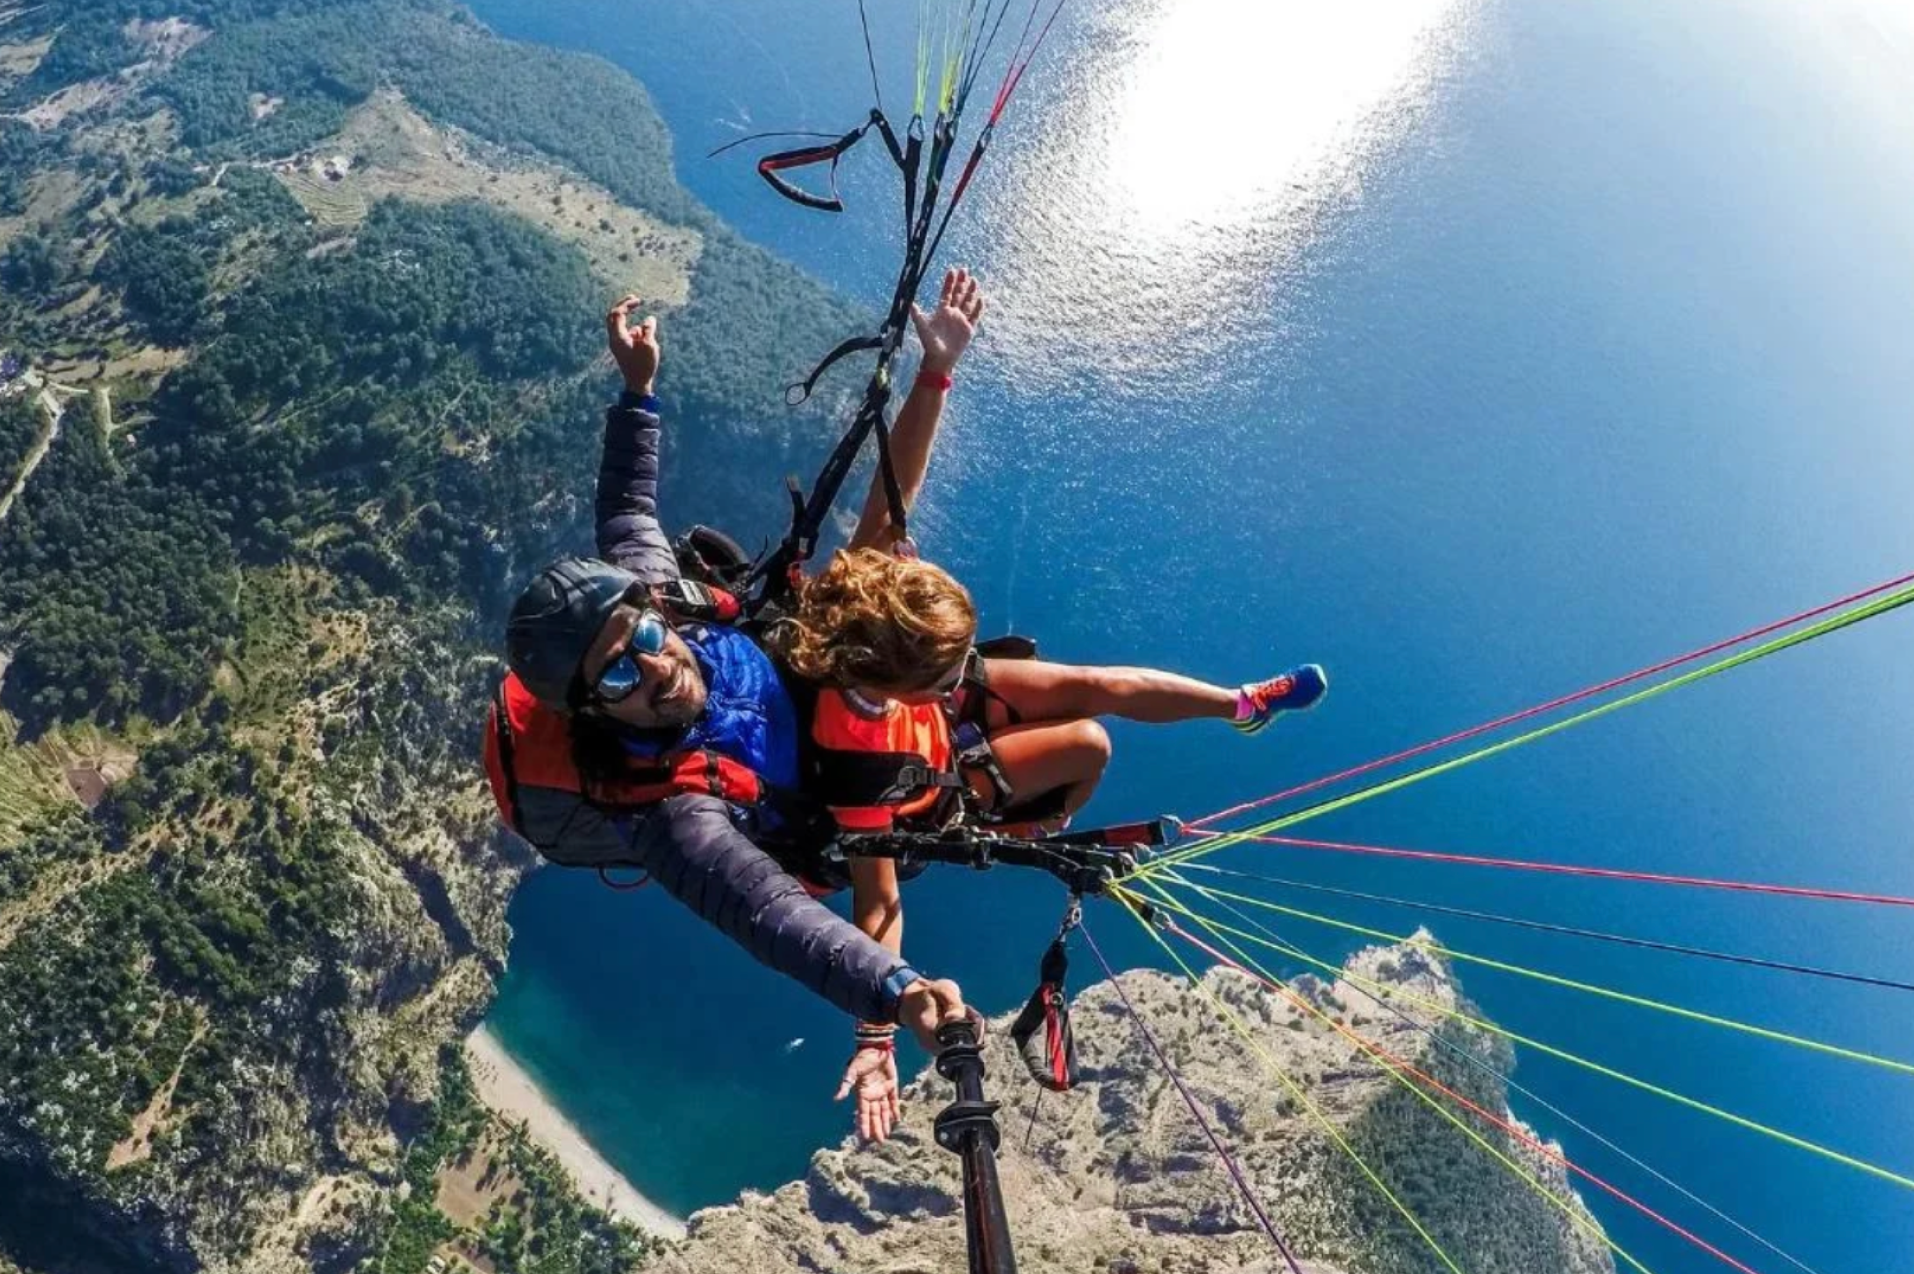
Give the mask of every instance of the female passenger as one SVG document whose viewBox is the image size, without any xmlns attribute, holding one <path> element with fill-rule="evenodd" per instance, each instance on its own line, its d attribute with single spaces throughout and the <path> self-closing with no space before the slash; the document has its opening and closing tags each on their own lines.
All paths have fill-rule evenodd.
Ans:
<svg viewBox="0 0 1914 1274">
<path fill-rule="evenodd" d="M 977 614 L 969 593 L 945 571 L 923 560 L 892 525 L 883 487 L 874 480 L 855 533 L 821 574 L 800 584 L 794 611 L 766 634 L 771 651 L 794 681 L 817 688 L 804 789 L 827 804 L 841 831 L 851 834 L 885 832 L 900 821 L 941 826 L 963 814 L 988 818 L 1003 830 L 1054 831 L 1090 799 L 1110 757 L 1110 739 L 1096 719 L 1106 715 L 1155 724 L 1215 717 L 1250 735 L 1262 730 L 1281 712 L 1308 709 L 1327 692 L 1326 673 L 1314 663 L 1233 690 L 1165 671 L 1130 667 L 1081 667 L 1023 658 L 999 658 L 977 648 Z M 860 1127 L 881 1139 L 896 1117 L 897 1076 L 886 1022 L 859 1025 L 856 1048 L 839 1095 L 857 1093 Z M 851 859 L 853 921 L 892 952 L 901 951 L 903 924 L 895 862 L 875 857 Z M 929 411 L 899 422 L 891 437 L 891 460 L 907 512 L 922 487 L 941 412 Z M 987 308 L 975 280 L 960 268 L 946 276 L 938 315 L 973 330 Z M 952 387 L 945 359 L 918 376 L 912 395 L 944 394 Z M 957 349 L 968 346 L 971 330 L 953 332 Z"/>
</svg>

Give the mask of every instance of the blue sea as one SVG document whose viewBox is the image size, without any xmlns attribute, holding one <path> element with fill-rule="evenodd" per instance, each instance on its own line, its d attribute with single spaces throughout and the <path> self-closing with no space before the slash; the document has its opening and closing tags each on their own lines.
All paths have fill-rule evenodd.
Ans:
<svg viewBox="0 0 1914 1274">
<path fill-rule="evenodd" d="M 918 534 L 925 551 L 971 584 L 990 630 L 1024 630 L 1061 660 L 1155 664 L 1234 684 L 1309 658 L 1329 666 L 1334 688 L 1321 709 L 1247 741 L 1214 724 L 1113 728 L 1118 754 L 1091 817 L 1205 813 L 1619 674 L 1914 568 L 1914 19 L 1889 0 L 1352 0 L 1334 7 L 1216 0 L 1071 0 L 1010 113 L 944 255 L 983 274 L 993 307 L 956 393 Z M 1323 839 L 1914 895 L 1914 611 L 1901 611 L 1308 825 Z M 532 878 L 513 906 L 514 947 L 491 1025 L 604 1152 L 648 1195 L 683 1211 L 790 1179 L 849 1123 L 828 1098 L 846 1049 L 842 1019 L 754 965 L 660 895 L 611 893 L 574 874 Z M 744 153 L 706 161 L 704 151 L 751 130 L 855 125 L 872 98 L 853 0 L 479 0 L 478 12 L 504 34 L 597 52 L 642 78 L 674 131 L 682 180 L 744 234 L 878 310 L 895 266 L 895 186 L 874 144 L 844 164 L 845 217 L 806 214 L 763 188 Z M 1470 994 L 1511 1029 L 1896 1172 L 1914 1174 L 1914 1077 L 1479 969 L 1463 971 Z M 1270 875 L 1894 977 L 1914 978 L 1914 912 L 1264 847 L 1232 849 L 1221 862 Z M 1914 1192 L 1524 1049 L 1518 1076 L 1536 1091 L 1825 1274 L 1910 1269 Z M 1426 920 L 1453 947 L 1873 1053 L 1914 1059 L 1914 997 L 1344 901 L 1330 914 L 1398 934 Z M 945 870 L 911 887 L 907 951 L 995 1012 L 1023 997 L 1062 900 L 1050 881 Z M 1762 1271 L 1792 1268 L 1520 1097 L 1516 1109 L 1580 1161 Z M 1632 1212 L 1585 1190 L 1615 1239 L 1656 1272 L 1720 1268 Z M 870 2 L 886 105 L 907 114 L 916 5 Z M 1126 917 L 1102 906 L 1089 923 L 1126 964 L 1161 959 Z M 1286 918 L 1283 935 L 1329 960 L 1356 944 L 1348 932 Z M 688 455 L 671 515 L 714 517 Z M 1308 911 L 1324 898 L 1257 889 Z M 779 427 L 777 387 L 765 385 L 765 423 Z"/>
</svg>

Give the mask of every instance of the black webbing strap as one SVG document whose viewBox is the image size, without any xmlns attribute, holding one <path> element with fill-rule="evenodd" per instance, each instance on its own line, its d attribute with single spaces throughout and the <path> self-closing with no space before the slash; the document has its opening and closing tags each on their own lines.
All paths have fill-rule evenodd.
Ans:
<svg viewBox="0 0 1914 1274">
<path fill-rule="evenodd" d="M 901 152 L 887 124 L 880 125 L 882 132 L 903 175 L 904 189 L 904 223 L 907 236 L 915 219 L 916 209 L 918 170 L 923 138 L 923 122 L 921 116 L 914 115 L 908 127 L 906 144 Z"/>
<path fill-rule="evenodd" d="M 844 834 L 839 837 L 836 850 L 844 859 L 885 858 L 901 861 L 945 863 L 984 871 L 999 865 L 1043 870 L 1059 878 L 1077 895 L 1098 895 L 1136 869 L 1138 856 L 1130 849 L 1089 843 L 1096 830 L 1073 834 L 1070 840 L 1051 837 L 1026 838 L 997 835 L 980 828 L 962 825 L 939 832 L 894 830 L 889 832 Z"/>
<path fill-rule="evenodd" d="M 880 408 L 874 421 L 880 478 L 884 489 L 893 545 L 909 542 L 908 512 L 896 474 L 891 447 L 890 427 Z"/>
<path fill-rule="evenodd" d="M 873 118 L 828 144 L 794 148 L 762 157 L 757 164 L 757 172 L 778 193 L 798 204 L 818 211 L 843 212 L 844 206 L 836 185 L 837 165 L 842 156 L 863 138 L 878 116 L 873 110 Z M 785 172 L 828 163 L 829 196 L 823 196 L 807 191 L 780 175 Z"/>
<path fill-rule="evenodd" d="M 760 161 L 760 171 L 779 192 L 803 205 L 829 211 L 841 211 L 841 201 L 813 196 L 777 176 L 781 170 L 829 162 L 834 176 L 836 160 L 871 128 L 876 128 L 903 176 L 906 249 L 885 322 L 874 336 L 851 338 L 832 350 L 805 380 L 786 387 L 787 403 L 805 402 L 829 367 L 854 353 L 875 350 L 876 367 L 858 413 L 821 470 L 807 498 L 800 500 L 793 486 L 794 521 L 782 544 L 753 572 L 752 583 L 762 585 L 753 602 L 754 614 L 783 601 L 791 592 L 797 571 L 814 553 L 818 537 L 866 439 L 875 433 L 879 468 L 893 534 L 899 542 L 908 542 L 908 518 L 890 449 L 890 426 L 886 416 L 891 394 L 890 366 L 903 342 L 912 307 L 931 256 L 927 253 L 942 177 L 954 146 L 956 119 L 940 114 L 931 126 L 921 194 L 918 183 L 925 133 L 921 117 L 914 116 L 902 144 L 880 109 L 873 109 L 867 122 L 829 144 L 782 152 Z"/>
<path fill-rule="evenodd" d="M 788 406 L 797 407 L 807 401 L 814 391 L 818 382 L 833 365 L 850 355 L 871 350 L 881 350 L 885 343 L 883 336 L 859 336 L 846 339 L 828 353 L 802 381 L 792 383 L 786 387 L 785 395 Z"/>
<path fill-rule="evenodd" d="M 753 571 L 749 584 L 761 586 L 750 604 L 753 615 L 784 599 L 791 592 L 793 572 L 813 556 L 822 529 L 865 441 L 873 432 L 878 434 L 879 469 L 893 529 L 901 539 L 908 536 L 908 518 L 889 448 L 889 430 L 883 418 L 889 396 L 888 367 L 882 364 L 852 425 L 834 448 L 808 495 L 803 494 L 794 479 L 789 481 L 793 510 L 792 524 L 779 546 Z M 880 359 L 888 358 L 890 350 L 880 351 Z"/>
<path fill-rule="evenodd" d="M 1073 1030 L 1069 1015 L 1065 981 L 1068 969 L 1067 938 L 1069 924 L 1046 949 L 1040 963 L 1039 982 L 1009 1030 L 1030 1077 L 1049 1091 L 1064 1092 L 1074 1088 L 1080 1077 Z"/>
<path fill-rule="evenodd" d="M 505 682 L 501 680 L 495 692 L 494 727 L 500 765 L 505 781 L 506 794 L 514 830 L 529 840 L 520 800 L 515 760 L 515 747 L 505 691 Z"/>
<path fill-rule="evenodd" d="M 807 789 L 813 798 L 831 806 L 861 807 L 899 805 L 927 791 L 965 787 L 965 781 L 956 773 L 931 767 L 922 756 L 907 752 L 868 752 L 818 747 L 815 751 L 814 768 Z"/>
</svg>

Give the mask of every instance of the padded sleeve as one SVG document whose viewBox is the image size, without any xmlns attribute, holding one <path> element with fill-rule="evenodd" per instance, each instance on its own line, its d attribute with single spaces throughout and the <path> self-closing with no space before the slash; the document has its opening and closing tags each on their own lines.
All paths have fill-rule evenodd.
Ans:
<svg viewBox="0 0 1914 1274">
<path fill-rule="evenodd" d="M 767 966 L 793 978 L 860 1020 L 895 1021 L 897 1008 L 895 975 L 907 968 L 905 962 L 809 895 L 801 883 L 734 825 L 725 804 L 707 796 L 684 795 L 668 799 L 633 826 L 633 850 L 653 880 Z"/>
<path fill-rule="evenodd" d="M 637 575 L 647 585 L 678 579 L 680 574 L 675 555 L 659 521 L 657 499 L 663 426 L 654 399 L 646 398 L 642 407 L 622 401 L 607 411 L 595 506 L 598 556 Z"/>
</svg>

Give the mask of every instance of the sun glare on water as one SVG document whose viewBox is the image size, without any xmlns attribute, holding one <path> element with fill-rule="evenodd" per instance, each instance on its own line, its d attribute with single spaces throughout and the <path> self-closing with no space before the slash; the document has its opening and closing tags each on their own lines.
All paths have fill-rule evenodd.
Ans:
<svg viewBox="0 0 1914 1274">
<path fill-rule="evenodd" d="M 1325 212 L 1355 193 L 1363 164 L 1412 125 L 1457 42 L 1472 0 L 1341 0 L 1336 4 L 1227 0 L 1122 0 L 1086 18 L 1075 57 L 1052 62 L 1045 86 L 1019 107 L 1044 121 L 1040 136 L 1000 172 L 990 215 L 977 219 L 1001 291 L 1016 301 L 1000 318 L 998 336 L 1020 382 L 1155 372 L 1183 376 L 1213 356 L 1217 329 L 1240 325 L 1246 310 L 1267 311 L 1280 272 L 1310 240 Z M 1170 366 L 1162 363 L 1164 331 L 1212 334 L 1173 342 Z"/>
</svg>

